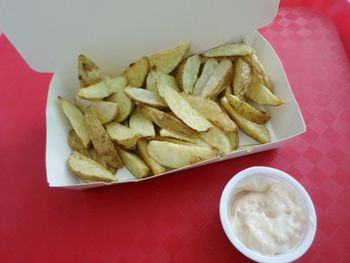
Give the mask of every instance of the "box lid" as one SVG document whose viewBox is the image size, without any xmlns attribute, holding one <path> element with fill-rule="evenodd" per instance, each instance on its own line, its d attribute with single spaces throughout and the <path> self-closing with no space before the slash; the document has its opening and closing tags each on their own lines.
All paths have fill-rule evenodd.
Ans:
<svg viewBox="0 0 350 263">
<path fill-rule="evenodd" d="M 200 1 L 194 0 L 102 0 L 98 1 L 90 0 L 33 0 L 29 1 L 15 0 L 1 0 L 0 5 L 0 30 L 5 34 L 31 67 L 36 71 L 62 73 L 75 71 L 77 53 L 85 53 L 101 65 L 103 70 L 110 74 L 119 72 L 131 62 L 144 55 L 178 44 L 182 41 L 191 43 L 194 50 L 199 51 L 230 41 L 236 41 L 260 27 L 272 21 L 277 12 L 279 0 L 204 0 Z"/>
</svg>

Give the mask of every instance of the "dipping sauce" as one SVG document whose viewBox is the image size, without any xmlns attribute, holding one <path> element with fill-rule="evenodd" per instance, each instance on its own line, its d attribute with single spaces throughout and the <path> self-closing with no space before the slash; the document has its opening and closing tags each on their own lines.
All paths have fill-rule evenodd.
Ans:
<svg viewBox="0 0 350 263">
<path fill-rule="evenodd" d="M 307 218 L 306 213 L 299 201 L 295 192 L 293 189 L 279 182 L 253 178 L 243 182 L 234 193 L 232 200 L 230 204 L 229 219 L 235 234 L 240 241 L 248 248 L 266 256 L 278 255 L 294 247 L 302 237 L 307 223 Z"/>
</svg>

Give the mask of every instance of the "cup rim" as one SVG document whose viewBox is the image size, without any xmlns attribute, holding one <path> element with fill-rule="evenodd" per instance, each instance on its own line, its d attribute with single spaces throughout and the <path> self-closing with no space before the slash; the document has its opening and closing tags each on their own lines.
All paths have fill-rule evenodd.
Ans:
<svg viewBox="0 0 350 263">
<path fill-rule="evenodd" d="M 270 167 L 260 166 L 255 166 L 243 170 L 233 176 L 226 185 L 221 196 L 219 210 L 220 218 L 222 226 L 226 235 L 232 244 L 244 255 L 253 260 L 261 262 L 288 262 L 293 261 L 302 256 L 310 247 L 315 237 L 317 226 L 317 217 L 313 203 L 309 195 L 303 186 L 298 181 L 288 174 L 278 169 Z M 243 245 L 233 232 L 228 219 L 228 211 L 227 207 L 234 189 L 243 180 L 250 176 L 260 176 L 263 175 L 270 176 L 274 179 L 286 183 L 291 187 L 295 189 L 298 196 L 303 202 L 308 214 L 309 222 L 302 240 L 293 248 L 280 255 L 274 256 L 266 256 L 252 250 Z"/>
</svg>

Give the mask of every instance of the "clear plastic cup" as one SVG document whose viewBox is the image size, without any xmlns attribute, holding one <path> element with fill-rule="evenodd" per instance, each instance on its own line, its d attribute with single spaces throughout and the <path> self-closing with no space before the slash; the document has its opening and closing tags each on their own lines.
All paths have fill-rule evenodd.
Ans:
<svg viewBox="0 0 350 263">
<path fill-rule="evenodd" d="M 263 262 L 291 262 L 302 256 L 310 247 L 314 239 L 317 227 L 317 221 L 315 209 L 312 200 L 302 185 L 292 177 L 283 171 L 269 167 L 261 167 L 253 167 L 243 170 L 235 175 L 227 184 L 225 187 L 221 197 L 219 210 L 221 222 L 225 233 L 232 244 L 243 254 L 254 261 Z M 269 256 L 263 255 L 246 247 L 238 238 L 235 234 L 229 220 L 229 208 L 235 189 L 246 180 L 254 177 L 267 180 L 280 182 L 288 186 L 294 190 L 300 202 L 307 214 L 308 222 L 302 237 L 295 247 L 281 254 L 273 256 Z"/>
</svg>

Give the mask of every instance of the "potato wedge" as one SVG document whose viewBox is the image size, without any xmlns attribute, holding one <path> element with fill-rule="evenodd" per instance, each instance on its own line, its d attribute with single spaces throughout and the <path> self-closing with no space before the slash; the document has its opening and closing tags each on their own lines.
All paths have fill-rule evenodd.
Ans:
<svg viewBox="0 0 350 263">
<path fill-rule="evenodd" d="M 99 164 L 95 161 L 76 151 L 74 151 L 68 160 L 68 166 L 73 173 L 82 179 L 86 181 L 92 181 L 105 182 L 109 183 L 117 180 L 117 177 L 108 170 Z"/>
<path fill-rule="evenodd" d="M 108 100 L 106 101 L 117 103 L 119 107 L 119 112 L 115 120 L 117 122 L 123 122 L 130 114 L 134 108 L 135 105 L 133 101 L 125 94 L 124 89 L 125 88 L 121 88 L 106 99 Z"/>
<path fill-rule="evenodd" d="M 138 134 L 132 129 L 116 122 L 112 123 L 111 123 L 106 126 L 106 130 L 111 139 L 117 143 L 118 144 L 128 149 L 130 149 L 134 148 L 137 142 L 137 141 L 140 137 L 140 135 Z"/>
<path fill-rule="evenodd" d="M 194 85 L 198 77 L 198 75 L 201 63 L 201 59 L 200 59 L 199 55 L 195 55 L 191 56 L 186 59 L 178 66 L 176 74 L 177 83 L 179 84 L 179 88 L 183 90 L 185 94 L 192 94 L 193 92 Z"/>
<path fill-rule="evenodd" d="M 239 137 L 238 130 L 231 132 L 226 132 L 225 135 L 227 136 L 231 143 L 231 148 L 232 150 L 236 150 L 238 148 L 239 144 Z"/>
<path fill-rule="evenodd" d="M 200 145 L 204 145 L 209 146 L 203 140 L 196 136 L 186 136 L 180 133 L 162 128 L 159 132 L 160 136 L 165 137 L 172 138 L 183 141 L 191 143 Z"/>
<path fill-rule="evenodd" d="M 196 82 L 193 90 L 193 94 L 199 96 L 203 91 L 203 89 L 210 78 L 214 72 L 219 63 L 218 62 L 216 59 L 210 58 L 205 62 L 200 77 L 198 78 Z"/>
<path fill-rule="evenodd" d="M 160 174 L 165 172 L 166 170 L 166 169 L 152 158 L 149 154 L 147 149 L 148 143 L 149 142 L 143 139 L 139 139 L 137 143 L 137 150 L 140 156 L 147 165 L 151 170 L 154 175 Z"/>
<path fill-rule="evenodd" d="M 151 70 L 148 74 L 146 80 L 146 90 L 148 90 L 152 92 L 154 92 L 158 94 L 157 86 L 156 85 L 158 77 L 158 75 L 156 71 L 155 70 Z"/>
<path fill-rule="evenodd" d="M 202 56 L 207 57 L 222 57 L 239 56 L 243 56 L 252 54 L 254 50 L 251 46 L 244 43 L 230 43 L 222 45 L 208 50 L 202 54 Z"/>
<path fill-rule="evenodd" d="M 105 159 L 106 159 L 104 155 L 98 154 L 94 148 L 93 147 L 90 151 L 91 156 L 92 156 L 91 158 L 97 162 L 99 164 L 108 170 L 113 174 L 116 174 L 117 170 L 117 168 L 114 168 L 108 165 Z"/>
<path fill-rule="evenodd" d="M 147 148 L 150 156 L 163 166 L 171 168 L 180 168 L 189 165 L 194 164 L 201 161 L 213 158 L 217 156 L 217 149 L 210 147 L 195 145 L 178 144 L 164 141 L 157 141 L 153 140 L 155 141 L 150 141 Z"/>
<path fill-rule="evenodd" d="M 145 117 L 149 119 L 160 127 L 163 128 L 171 130 L 176 131 L 185 135 L 191 136 L 197 134 L 197 132 L 186 125 L 181 121 L 175 117 L 167 113 L 148 106 L 142 106 L 144 105 L 140 106 L 140 111 Z"/>
<path fill-rule="evenodd" d="M 247 92 L 248 87 L 251 81 L 251 69 L 249 64 L 241 58 L 238 58 L 235 63 L 234 69 L 233 88 L 233 94 L 242 100 L 245 99 L 245 96 Z"/>
<path fill-rule="evenodd" d="M 149 74 L 148 75 L 146 82 L 146 90 L 148 90 L 154 92 L 159 95 L 157 87 L 157 82 L 160 82 L 165 83 L 175 90 L 179 92 L 180 92 L 180 90 L 177 84 L 175 77 L 172 76 L 161 72 L 156 72 L 155 70 L 151 70 Z"/>
<path fill-rule="evenodd" d="M 271 80 L 269 76 L 266 74 L 265 69 L 261 62 L 259 60 L 254 51 L 250 56 L 245 56 L 244 58 L 252 67 L 254 71 L 259 77 L 265 86 L 272 92 L 273 92 L 273 85 Z"/>
<path fill-rule="evenodd" d="M 166 103 L 175 115 L 180 118 L 183 122 L 193 129 L 199 131 L 205 131 L 209 129 L 212 125 L 195 110 L 191 107 L 189 103 L 177 92 L 171 88 L 167 85 L 157 85 L 158 91 L 160 96 L 164 99 Z"/>
<path fill-rule="evenodd" d="M 232 81 L 233 71 L 233 66 L 231 61 L 227 59 L 221 61 L 217 67 L 215 68 L 214 72 L 204 86 L 201 93 L 200 92 L 200 96 L 207 98 L 212 98 L 220 93 L 226 86 L 226 85 Z"/>
<path fill-rule="evenodd" d="M 259 77 L 255 74 L 252 74 L 252 79 L 249 86 L 247 91 L 246 96 L 252 100 L 260 104 L 262 104 L 276 106 L 280 105 L 284 103 L 284 100 L 281 99 L 277 97 L 260 81 Z"/>
<path fill-rule="evenodd" d="M 111 93 L 106 83 L 108 83 L 105 81 L 103 81 L 92 85 L 85 88 L 81 88 L 77 93 L 78 96 L 83 99 L 90 100 L 101 100 L 109 96 Z"/>
<path fill-rule="evenodd" d="M 83 88 L 96 84 L 106 79 L 106 76 L 104 75 L 96 64 L 84 55 L 80 54 L 78 57 L 78 67 L 79 79 L 80 87 Z"/>
<path fill-rule="evenodd" d="M 107 164 L 114 168 L 118 168 L 122 166 L 122 163 L 114 146 L 114 144 L 108 135 L 101 123 L 98 119 L 96 115 L 91 106 L 88 106 L 86 109 L 85 115 L 84 117 L 86 129 L 90 137 L 94 147 L 97 153 L 103 156 Z"/>
<path fill-rule="evenodd" d="M 260 145 L 258 144 L 248 144 L 246 145 L 242 145 L 238 147 L 237 151 L 242 151 L 244 150 L 249 152 L 250 151 L 256 146 Z"/>
<path fill-rule="evenodd" d="M 233 149 L 233 144 L 231 138 L 226 135 L 222 130 L 214 126 L 208 130 L 208 131 L 200 133 L 200 138 L 203 140 L 208 144 L 218 149 L 220 155 L 225 155 L 232 151 Z"/>
<path fill-rule="evenodd" d="M 87 106 L 92 106 L 98 118 L 102 124 L 105 124 L 110 122 L 114 120 L 118 114 L 119 110 L 119 107 L 117 103 L 104 101 L 93 101 L 85 100 L 81 98 L 77 95 L 75 98 L 76 105 L 84 112 Z"/>
<path fill-rule="evenodd" d="M 264 124 L 270 119 L 271 115 L 267 112 L 261 111 L 255 108 L 249 104 L 243 101 L 239 100 L 239 98 L 233 95 L 228 95 L 226 97 L 229 103 L 238 113 L 244 117 L 249 120 L 260 124 Z"/>
<path fill-rule="evenodd" d="M 133 153 L 122 149 L 118 147 L 117 149 L 120 156 L 123 162 L 123 163 L 126 167 L 135 177 L 140 179 L 143 178 L 147 177 L 150 173 L 150 169 L 140 157 Z"/>
<path fill-rule="evenodd" d="M 91 155 L 88 149 L 88 148 L 85 147 L 82 141 L 76 133 L 74 129 L 71 129 L 68 134 L 68 143 L 73 150 L 77 151 L 82 154 L 90 158 L 91 158 Z"/>
<path fill-rule="evenodd" d="M 223 112 L 217 103 L 211 100 L 202 97 L 196 96 L 187 95 L 183 97 L 190 103 L 191 107 L 195 109 L 197 111 L 205 118 L 218 127 L 222 129 L 227 132 L 233 131 L 237 131 L 237 126 L 225 112 Z"/>
<path fill-rule="evenodd" d="M 108 88 L 109 93 L 111 94 L 119 92 L 124 89 L 127 85 L 127 78 L 124 76 L 119 76 L 112 79 L 105 81 Z"/>
<path fill-rule="evenodd" d="M 177 144 L 192 145 L 194 144 L 186 141 L 185 141 L 169 137 L 164 137 L 159 135 L 155 135 L 157 136 L 147 138 L 148 141 L 154 141 L 152 140 L 161 141 L 169 142 Z M 208 146 L 207 144 L 206 146 Z"/>
<path fill-rule="evenodd" d="M 123 74 L 127 79 L 129 85 L 138 88 L 142 87 L 146 77 L 150 69 L 149 63 L 147 58 L 143 57 L 136 62 L 130 65 L 128 69 L 127 68 Z"/>
<path fill-rule="evenodd" d="M 115 78 L 103 81 L 85 88 L 79 89 L 78 93 L 77 94 L 78 96 L 84 99 L 91 100 L 101 100 L 109 96 L 113 93 L 118 92 L 122 89 L 124 89 L 127 83 L 127 79 L 123 76 L 120 76 Z"/>
<path fill-rule="evenodd" d="M 233 94 L 233 90 L 231 85 L 229 84 L 227 84 L 224 90 L 224 96 L 231 95 Z"/>
<path fill-rule="evenodd" d="M 137 110 L 134 110 L 130 117 L 129 122 L 129 127 L 132 129 L 142 137 L 146 137 L 155 136 L 155 130 L 152 121 L 144 116 L 139 110 L 139 108 L 135 109 Z"/>
<path fill-rule="evenodd" d="M 135 101 L 151 106 L 158 108 L 164 108 L 162 109 L 168 108 L 168 107 L 164 100 L 158 94 L 158 93 L 150 91 L 145 89 L 139 88 L 130 87 L 126 87 L 124 90 L 125 94 L 130 98 Z"/>
<path fill-rule="evenodd" d="M 85 126 L 84 120 L 84 116 L 80 109 L 71 102 L 59 96 L 58 101 L 64 114 L 68 119 L 79 138 L 82 140 L 83 145 L 87 148 L 89 147 L 90 142 L 90 138 Z"/>
<path fill-rule="evenodd" d="M 167 85 L 173 89 L 178 92 L 180 92 L 180 90 L 177 84 L 175 77 L 172 76 L 158 71 L 157 76 L 158 74 L 157 85 L 161 84 L 162 85 Z M 158 93 L 158 88 L 157 91 Z"/>
<path fill-rule="evenodd" d="M 224 97 L 220 100 L 222 105 L 231 117 L 237 124 L 240 129 L 249 136 L 253 138 L 257 141 L 263 144 L 265 143 L 269 143 L 270 141 L 270 137 L 269 133 L 267 129 L 264 125 L 255 123 L 248 120 L 243 117 L 232 108 L 228 102 L 226 97 Z"/>
<path fill-rule="evenodd" d="M 191 46 L 189 43 L 183 43 L 185 44 L 181 44 L 174 48 L 163 50 L 154 54 L 153 54 L 148 57 L 151 67 L 156 67 L 157 71 L 162 72 L 167 74 L 174 70 L 176 67 L 187 54 Z"/>
</svg>

